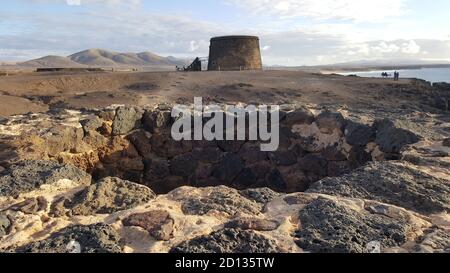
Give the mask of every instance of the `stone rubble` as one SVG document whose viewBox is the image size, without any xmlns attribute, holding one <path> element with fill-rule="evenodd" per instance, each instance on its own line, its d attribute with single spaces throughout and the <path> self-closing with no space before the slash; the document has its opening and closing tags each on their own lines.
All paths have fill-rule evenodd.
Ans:
<svg viewBox="0 0 450 273">
<path fill-rule="evenodd" d="M 397 120 L 381 119 L 368 122 L 357 121 L 338 111 L 311 111 L 306 105 L 282 106 L 280 127 L 281 141 L 279 151 L 262 153 L 256 141 L 186 141 L 176 142 L 170 136 L 170 126 L 174 121 L 170 116 L 170 107 L 145 109 L 123 106 L 94 110 L 71 111 L 65 110 L 11 117 L 0 124 L 0 252 L 48 252 L 69 253 L 117 252 L 180 253 L 343 252 L 370 253 L 370 247 L 379 243 L 383 252 L 450 252 L 450 152 L 447 135 L 434 139 L 405 123 Z"/>
</svg>

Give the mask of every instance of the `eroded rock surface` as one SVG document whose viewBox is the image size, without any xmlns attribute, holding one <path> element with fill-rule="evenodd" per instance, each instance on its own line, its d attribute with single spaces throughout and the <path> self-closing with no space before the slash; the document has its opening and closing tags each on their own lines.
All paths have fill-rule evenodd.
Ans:
<svg viewBox="0 0 450 273">
<path fill-rule="evenodd" d="M 169 136 L 173 120 L 170 116 L 170 107 L 142 108 L 125 106 L 76 111 L 53 109 L 47 113 L 11 117 L 0 123 L 0 251 L 35 252 L 232 252 L 372 252 L 374 245 L 381 252 L 449 252 L 450 152 L 448 145 L 448 122 L 445 116 L 415 112 L 367 112 L 343 107 L 292 105 L 282 107 L 280 123 L 280 148 L 273 152 L 262 152 L 258 141 L 175 141 Z"/>
<path fill-rule="evenodd" d="M 72 226 L 61 230 L 51 234 L 49 238 L 41 241 L 31 243 L 27 245 L 15 249 L 14 252 L 25 253 L 119 253 L 122 249 L 119 243 L 120 237 L 116 231 L 107 225 L 103 224 L 94 224 L 96 225 L 84 226 Z"/>
<path fill-rule="evenodd" d="M 52 184 L 64 179 L 69 179 L 81 185 L 89 185 L 91 182 L 91 176 L 75 167 L 70 165 L 63 165 L 50 161 L 42 161 L 36 160 L 34 161 L 24 161 L 12 166 L 6 171 L 1 174 L 0 179 L 0 197 L 12 196 L 16 196 L 21 193 L 29 192 L 36 189 L 45 184 Z"/>
<path fill-rule="evenodd" d="M 174 227 L 174 220 L 170 216 L 170 214 L 166 211 L 149 211 L 149 212 L 137 214 L 134 214 L 123 220 L 124 226 L 135 226 L 140 227 L 148 231 L 151 236 L 158 240 L 166 241 L 170 240 L 173 236 Z"/>
<path fill-rule="evenodd" d="M 224 229 L 205 236 L 199 237 L 183 243 L 171 249 L 170 253 L 277 253 L 281 251 L 277 246 L 275 241 L 271 240 L 252 231 L 232 229 Z"/>
<path fill-rule="evenodd" d="M 369 213 L 353 210 L 330 200 L 318 198 L 309 204 L 299 212 L 300 229 L 296 231 L 296 242 L 300 247 L 306 251 L 318 253 L 362 253 L 367 252 L 366 246 L 373 241 L 379 242 L 384 248 L 400 246 L 406 243 L 409 231 L 409 227 L 407 223 L 402 221 L 392 219 L 386 216 L 378 215 L 374 215 Z"/>
<path fill-rule="evenodd" d="M 356 198 L 370 199 L 399 206 L 415 211 L 427 214 L 445 212 L 449 212 L 450 208 L 450 184 L 448 180 L 439 179 L 399 162 L 373 162 L 349 174 L 338 177 L 324 179 L 312 185 L 308 192 L 312 192 Z"/>
<path fill-rule="evenodd" d="M 147 187 L 128 181 L 122 180 L 118 178 L 113 178 L 110 177 L 102 179 L 84 190 L 76 194 L 73 199 L 67 202 L 67 206 L 70 210 L 70 214 L 77 215 L 110 214 L 115 212 L 129 209 L 146 203 L 155 198 L 155 194 Z"/>
</svg>

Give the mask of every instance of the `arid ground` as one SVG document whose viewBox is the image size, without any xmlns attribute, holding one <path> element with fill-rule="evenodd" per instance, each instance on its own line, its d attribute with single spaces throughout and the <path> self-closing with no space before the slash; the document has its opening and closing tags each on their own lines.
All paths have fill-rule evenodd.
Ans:
<svg viewBox="0 0 450 273">
<path fill-rule="evenodd" d="M 209 72 L 193 73 L 173 72 L 123 73 L 102 72 L 98 73 L 24 73 L 0 78 L 0 88 L 1 102 L 0 115 L 6 116 L 16 114 L 44 111 L 49 108 L 64 106 L 73 109 L 103 107 L 113 104 L 152 105 L 163 102 L 192 103 L 194 96 L 202 96 L 205 101 L 233 103 L 239 102 L 280 104 L 287 103 L 337 104 L 355 107 L 376 106 L 395 109 L 405 104 L 409 107 L 421 107 L 423 94 L 411 92 L 411 88 L 420 90 L 421 86 L 409 80 L 402 80 L 396 83 L 392 80 L 360 78 L 287 71 L 266 71 L 262 72 Z"/>
</svg>

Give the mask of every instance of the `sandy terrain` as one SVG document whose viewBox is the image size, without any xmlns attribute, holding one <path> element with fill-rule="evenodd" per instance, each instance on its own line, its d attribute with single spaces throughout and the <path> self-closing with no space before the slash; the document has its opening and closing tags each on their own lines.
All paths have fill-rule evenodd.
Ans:
<svg viewBox="0 0 450 273">
<path fill-rule="evenodd" d="M 145 105 L 166 102 L 192 103 L 194 96 L 202 96 L 205 101 L 220 102 L 277 103 L 290 103 L 337 104 L 346 105 L 353 108 L 358 107 L 374 106 L 374 102 L 385 108 L 396 108 L 404 104 L 411 106 L 420 101 L 420 97 L 404 92 L 405 88 L 411 89 L 412 85 L 410 80 L 403 80 L 399 82 L 394 82 L 390 80 L 347 77 L 336 75 L 326 75 L 287 71 L 265 71 L 263 72 L 208 72 L 194 73 L 172 72 L 143 72 L 137 73 L 127 72 L 69 73 L 26 73 L 4 77 L 0 77 L 0 94 L 3 95 L 0 104 L 0 115 L 6 116 L 23 113 L 44 111 L 49 107 L 65 106 L 69 108 L 83 108 L 102 107 L 114 104 L 122 104 Z M 395 100 L 391 95 L 395 93 Z"/>
</svg>

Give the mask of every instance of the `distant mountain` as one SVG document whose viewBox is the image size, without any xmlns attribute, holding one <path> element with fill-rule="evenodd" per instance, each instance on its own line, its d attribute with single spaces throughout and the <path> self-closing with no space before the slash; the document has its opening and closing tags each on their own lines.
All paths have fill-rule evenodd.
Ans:
<svg viewBox="0 0 450 273">
<path fill-rule="evenodd" d="M 24 62 L 19 64 L 20 66 L 33 67 L 81 67 L 84 65 L 75 62 L 69 59 L 69 58 L 58 56 L 46 56 L 41 58 Z"/>
<path fill-rule="evenodd" d="M 55 56 L 49 56 L 21 63 L 18 65 L 29 67 L 56 67 L 60 68 L 77 67 L 83 67 L 87 66 L 92 67 L 132 67 L 139 66 L 137 67 L 153 66 L 151 67 L 160 66 L 183 66 L 188 64 L 189 60 L 179 59 L 171 56 L 167 57 L 163 57 L 150 52 L 134 53 L 122 53 L 104 50 L 102 49 L 91 49 L 83 51 L 71 55 L 67 57 Z"/>
<path fill-rule="evenodd" d="M 68 56 L 72 61 L 82 64 L 92 66 L 162 66 L 162 65 L 166 66 L 187 65 L 185 60 L 178 59 L 171 57 L 164 57 L 154 54 L 150 52 L 134 53 L 121 53 L 103 50 L 101 49 L 91 49 Z"/>
</svg>

